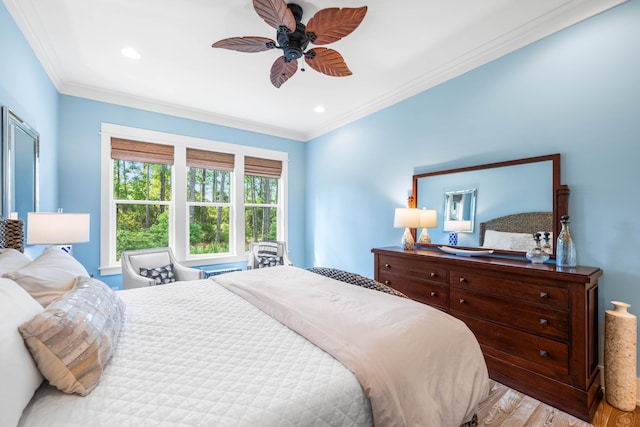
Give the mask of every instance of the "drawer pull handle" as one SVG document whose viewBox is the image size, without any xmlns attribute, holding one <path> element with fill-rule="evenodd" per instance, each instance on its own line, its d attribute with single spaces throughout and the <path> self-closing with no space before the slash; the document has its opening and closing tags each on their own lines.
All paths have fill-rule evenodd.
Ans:
<svg viewBox="0 0 640 427">
<path fill-rule="evenodd" d="M 540 350 L 539 353 L 541 357 L 548 357 L 548 355 L 547 351 L 543 350 Z"/>
<path fill-rule="evenodd" d="M 431 272 L 430 275 L 430 277 L 434 278 L 437 277 L 437 273 L 433 272 Z"/>
<path fill-rule="evenodd" d="M 430 292 L 431 297 L 435 297 L 437 296 L 437 292 L 433 291 Z"/>
<path fill-rule="evenodd" d="M 466 302 L 466 300 L 462 298 L 460 298 L 459 301 L 460 304 L 465 304 Z"/>
<path fill-rule="evenodd" d="M 466 279 L 464 277 L 460 277 L 459 280 L 460 283 L 462 283 L 466 281 Z"/>
<path fill-rule="evenodd" d="M 540 319 L 540 325 L 547 325 L 548 323 L 547 319 Z"/>
<path fill-rule="evenodd" d="M 547 299 L 548 297 L 548 293 L 544 292 L 540 292 L 540 298 Z"/>
<path fill-rule="evenodd" d="M 390 281 L 389 280 L 385 280 L 384 284 L 386 285 L 390 285 Z"/>
<path fill-rule="evenodd" d="M 386 263 L 385 266 L 385 268 L 391 268 L 390 264 Z"/>
</svg>

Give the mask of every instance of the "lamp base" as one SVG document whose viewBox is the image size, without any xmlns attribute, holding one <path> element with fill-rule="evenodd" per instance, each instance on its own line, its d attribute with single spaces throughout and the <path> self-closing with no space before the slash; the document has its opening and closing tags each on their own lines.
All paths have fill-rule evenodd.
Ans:
<svg viewBox="0 0 640 427">
<path fill-rule="evenodd" d="M 68 253 L 69 255 L 73 255 L 72 253 L 73 249 L 72 245 L 68 244 L 70 245 L 56 245 L 56 247 L 64 252 Z"/>
<path fill-rule="evenodd" d="M 426 228 L 423 228 L 418 240 L 419 243 L 426 244 L 430 244 L 431 242 L 431 238 Z"/>
<path fill-rule="evenodd" d="M 410 250 L 414 248 L 415 241 L 409 229 L 410 228 L 405 228 L 405 230 L 401 240 L 401 244 L 404 250 Z"/>
<path fill-rule="evenodd" d="M 458 234 L 455 232 L 450 232 L 449 234 L 448 241 L 450 246 L 457 246 L 458 244 Z"/>
</svg>

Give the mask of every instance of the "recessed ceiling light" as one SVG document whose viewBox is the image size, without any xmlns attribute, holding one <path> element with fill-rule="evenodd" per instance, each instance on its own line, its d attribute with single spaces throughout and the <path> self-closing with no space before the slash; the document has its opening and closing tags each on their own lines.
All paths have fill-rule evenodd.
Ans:
<svg viewBox="0 0 640 427">
<path fill-rule="evenodd" d="M 139 52 L 134 49 L 130 47 L 126 47 L 121 50 L 121 53 L 125 56 L 131 59 L 137 60 L 141 58 L 141 56 Z"/>
<path fill-rule="evenodd" d="M 314 108 L 314 111 L 317 113 L 321 113 L 325 112 L 325 108 L 323 106 L 319 105 Z"/>
</svg>

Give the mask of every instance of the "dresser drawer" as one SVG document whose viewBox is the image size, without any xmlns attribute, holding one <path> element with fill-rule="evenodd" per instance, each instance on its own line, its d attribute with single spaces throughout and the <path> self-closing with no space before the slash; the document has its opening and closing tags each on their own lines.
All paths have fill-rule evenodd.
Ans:
<svg viewBox="0 0 640 427">
<path fill-rule="evenodd" d="M 569 356 L 568 345 L 557 341 L 540 337 L 503 326 L 457 313 L 456 317 L 464 321 L 473 332 L 481 345 L 484 352 L 508 362 L 561 381 L 567 381 L 569 373 Z"/>
<path fill-rule="evenodd" d="M 448 298 L 448 286 L 445 284 L 434 282 L 384 271 L 379 272 L 379 281 L 403 293 L 408 297 L 414 300 L 443 309 L 447 311 L 449 299 Z"/>
<path fill-rule="evenodd" d="M 435 263 L 427 262 L 420 259 L 406 259 L 398 257 L 379 255 L 379 273 L 388 272 L 400 274 L 404 276 L 410 276 L 425 279 L 436 282 L 447 283 L 447 268 Z"/>
<path fill-rule="evenodd" d="M 545 280 L 530 281 L 505 279 L 504 277 L 495 277 L 488 275 L 483 275 L 468 271 L 454 269 L 449 272 L 449 283 L 453 286 L 484 291 L 499 295 L 515 300 L 540 304 L 540 305 L 554 307 L 559 309 L 568 310 L 568 290 L 564 288 L 553 286 L 553 281 Z"/>
<path fill-rule="evenodd" d="M 568 313 L 550 308 L 540 307 L 494 296 L 484 293 L 472 291 L 455 287 L 450 287 L 450 310 L 452 314 L 462 314 L 482 318 L 486 320 L 500 323 L 508 327 L 512 327 L 546 337 L 553 338 L 568 342 Z"/>
</svg>

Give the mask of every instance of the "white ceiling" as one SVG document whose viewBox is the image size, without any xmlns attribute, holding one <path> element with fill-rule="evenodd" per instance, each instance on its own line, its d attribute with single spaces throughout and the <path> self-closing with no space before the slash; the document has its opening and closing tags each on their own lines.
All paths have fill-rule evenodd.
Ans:
<svg viewBox="0 0 640 427">
<path fill-rule="evenodd" d="M 275 31 L 258 16 L 248 0 L 3 0 L 60 93 L 119 104 L 304 141 L 310 139 L 418 93 L 618 4 L 625 0 L 374 0 L 312 0 L 296 1 L 304 8 L 303 24 L 320 8 L 368 6 L 368 12 L 361 25 L 348 37 L 326 46 L 340 51 L 353 74 L 348 77 L 328 77 L 308 68 L 306 72 L 299 71 L 278 90 L 269 81 L 270 67 L 281 51 L 247 53 L 211 48 L 213 42 L 227 37 L 248 35 L 275 38 Z M 137 49 L 143 57 L 137 61 L 126 58 L 119 52 L 128 45 Z M 320 114 L 313 111 L 318 104 L 327 110 Z"/>
</svg>

